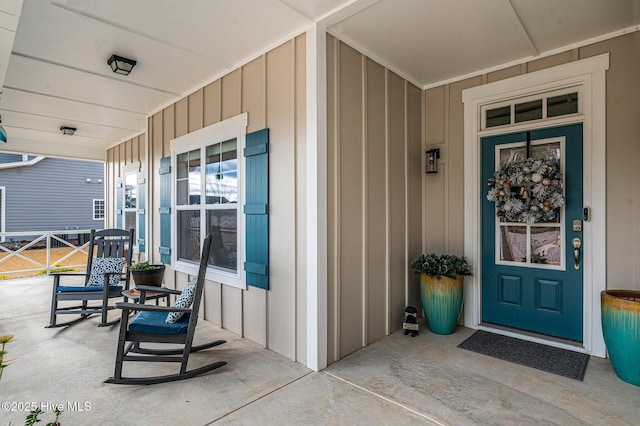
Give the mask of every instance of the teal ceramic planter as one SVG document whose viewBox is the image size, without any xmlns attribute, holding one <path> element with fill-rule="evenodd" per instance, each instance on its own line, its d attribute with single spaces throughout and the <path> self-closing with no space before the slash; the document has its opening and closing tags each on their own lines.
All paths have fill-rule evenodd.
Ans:
<svg viewBox="0 0 640 426">
<path fill-rule="evenodd" d="M 433 333 L 446 335 L 451 334 L 455 331 L 462 310 L 463 296 L 463 276 L 459 276 L 455 279 L 443 277 L 440 280 L 423 274 L 421 276 L 421 299 L 427 325 Z"/>
<path fill-rule="evenodd" d="M 633 385 L 640 386 L 640 291 L 624 290 L 606 290 L 601 293 L 602 322 L 603 334 L 611 363 L 616 374 L 620 379 Z"/>
</svg>

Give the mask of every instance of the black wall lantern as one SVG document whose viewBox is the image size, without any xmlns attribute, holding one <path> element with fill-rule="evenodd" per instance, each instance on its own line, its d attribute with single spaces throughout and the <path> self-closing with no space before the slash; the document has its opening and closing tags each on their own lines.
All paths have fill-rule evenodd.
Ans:
<svg viewBox="0 0 640 426">
<path fill-rule="evenodd" d="M 134 60 L 119 56 L 114 54 L 109 58 L 107 63 L 111 68 L 113 72 L 123 75 L 128 75 L 136 64 L 137 62 Z"/>
<path fill-rule="evenodd" d="M 439 151 L 439 149 L 432 149 L 426 151 L 426 172 L 427 174 L 432 173 L 437 173 L 437 159 L 440 158 Z"/>
</svg>

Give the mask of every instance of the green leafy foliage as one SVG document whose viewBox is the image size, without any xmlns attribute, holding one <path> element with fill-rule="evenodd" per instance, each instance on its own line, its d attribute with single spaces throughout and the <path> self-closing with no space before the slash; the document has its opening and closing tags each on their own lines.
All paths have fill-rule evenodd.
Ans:
<svg viewBox="0 0 640 426">
<path fill-rule="evenodd" d="M 148 270 L 158 269 L 158 265 L 153 265 L 148 262 L 149 261 L 143 261 L 145 262 L 140 262 L 133 264 L 130 268 L 131 271 L 135 271 Z"/>
<path fill-rule="evenodd" d="M 2 335 L 4 336 L 0 336 L 0 344 L 2 345 L 2 349 L 0 349 L 0 379 L 2 378 L 2 374 L 4 369 L 5 368 L 9 365 L 10 361 L 5 360 L 4 357 L 8 352 L 5 349 L 6 344 L 11 341 L 12 341 L 14 336 L 12 335 Z"/>
<path fill-rule="evenodd" d="M 27 416 L 25 420 L 25 426 L 32 426 L 41 421 L 38 416 L 44 412 L 39 409 L 35 409 L 30 412 Z M 60 426 L 59 418 L 63 411 L 57 406 L 54 410 L 55 417 L 53 421 L 46 424 L 46 426 Z"/>
<path fill-rule="evenodd" d="M 438 254 L 423 254 L 411 263 L 411 267 L 416 274 L 424 274 L 439 279 L 443 276 L 451 278 L 455 278 L 459 275 L 472 275 L 472 270 L 470 265 L 465 257 L 446 254 L 436 255 Z"/>
</svg>

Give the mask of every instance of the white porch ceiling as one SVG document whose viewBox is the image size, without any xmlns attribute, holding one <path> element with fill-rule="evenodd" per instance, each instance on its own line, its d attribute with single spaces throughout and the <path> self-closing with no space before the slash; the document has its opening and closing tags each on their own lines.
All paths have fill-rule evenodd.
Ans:
<svg viewBox="0 0 640 426">
<path fill-rule="evenodd" d="M 0 149 L 39 154 L 103 158 L 106 148 L 143 132 L 149 115 L 304 30 L 314 22 L 327 27 L 330 32 L 421 87 L 426 87 L 511 63 L 521 62 L 590 40 L 640 28 L 640 0 L 189 0 L 3 0 L 0 4 L 0 80 L 3 84 L 0 112 L 10 142 Z M 137 60 L 138 64 L 128 77 L 113 74 L 105 61 L 114 53 Z M 78 127 L 75 136 L 63 136 L 59 130 L 61 125 Z"/>
</svg>

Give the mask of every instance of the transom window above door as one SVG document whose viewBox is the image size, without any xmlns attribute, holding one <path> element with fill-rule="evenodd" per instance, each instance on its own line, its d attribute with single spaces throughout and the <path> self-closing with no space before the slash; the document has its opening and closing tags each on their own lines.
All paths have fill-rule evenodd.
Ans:
<svg viewBox="0 0 640 426">
<path fill-rule="evenodd" d="M 484 106 L 481 110 L 481 130 L 533 121 L 575 115 L 582 113 L 580 90 L 573 88 L 569 88 L 523 98 L 495 103 Z"/>
</svg>

